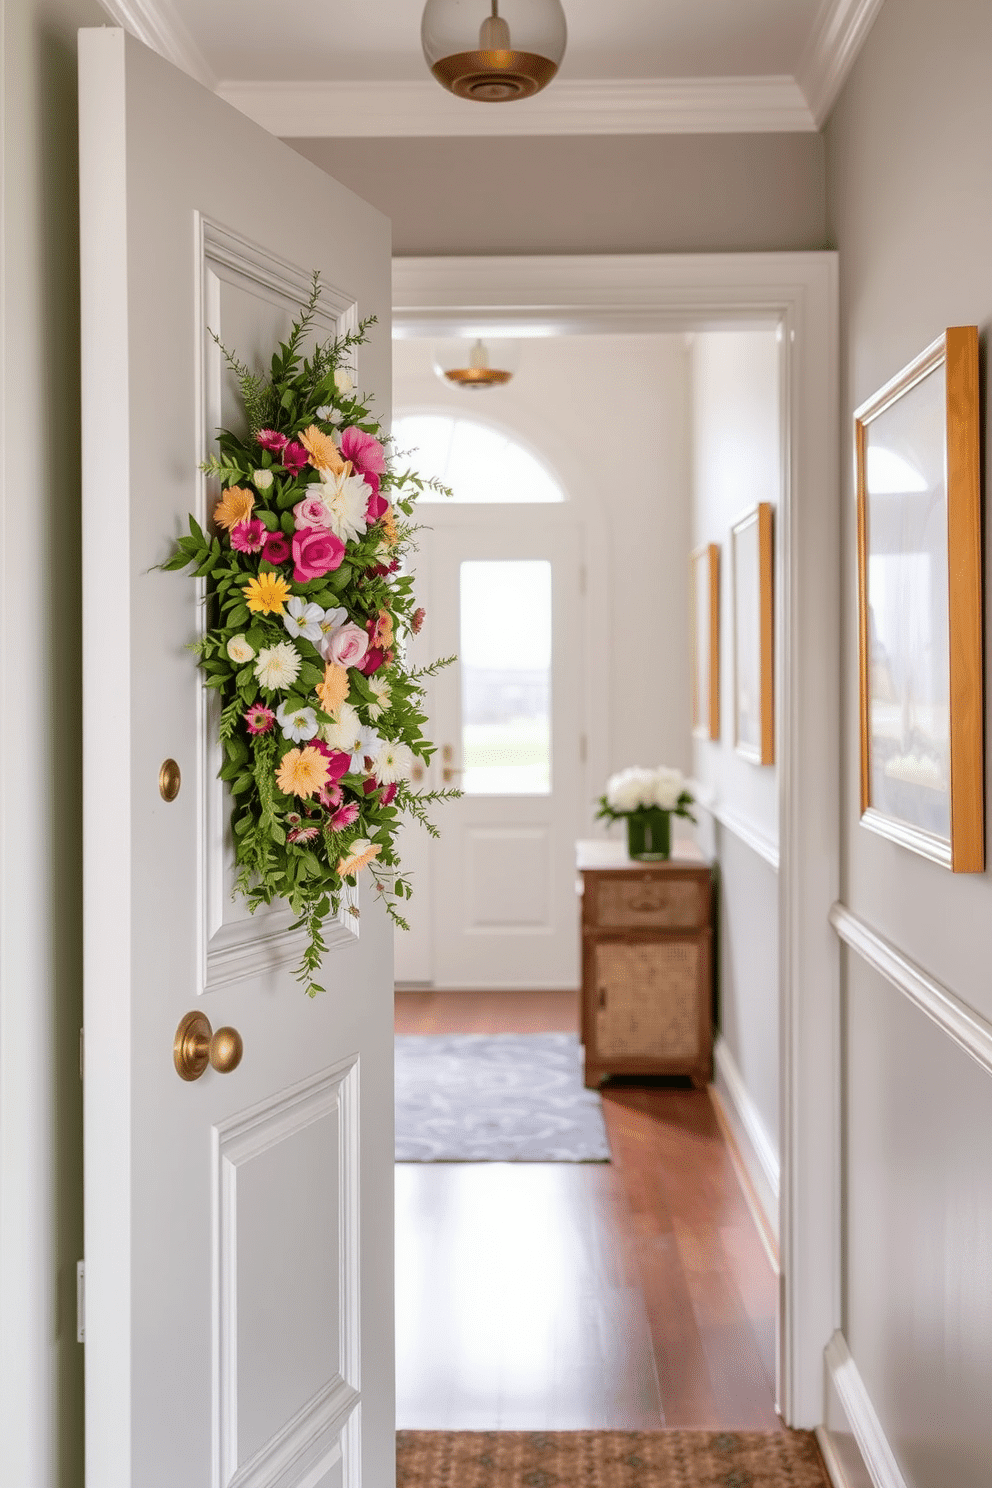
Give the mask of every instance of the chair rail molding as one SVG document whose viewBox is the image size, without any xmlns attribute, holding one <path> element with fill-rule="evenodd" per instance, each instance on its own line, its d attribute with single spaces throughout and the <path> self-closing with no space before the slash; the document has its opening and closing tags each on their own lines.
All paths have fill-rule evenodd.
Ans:
<svg viewBox="0 0 992 1488">
<path fill-rule="evenodd" d="M 825 1354 L 826 1364 L 865 1466 L 876 1488 L 909 1488 L 886 1437 L 862 1378 L 851 1355 L 844 1335 L 838 1329 L 830 1341 Z M 831 1451 L 824 1456 L 836 1456 Z"/>
<path fill-rule="evenodd" d="M 840 952 L 827 916 L 839 893 L 840 760 L 836 724 L 840 693 L 839 616 L 839 382 L 837 254 L 830 252 L 762 254 L 408 258 L 394 259 L 394 334 L 398 336 L 645 333 L 776 323 L 782 330 L 782 489 L 778 518 L 780 630 L 776 692 L 780 700 L 779 747 L 781 1042 L 782 1119 L 779 1234 L 782 1272 L 778 1396 L 788 1424 L 814 1428 L 822 1419 L 824 1351 L 840 1321 Z"/>
<path fill-rule="evenodd" d="M 714 792 L 697 781 L 691 779 L 687 784 L 695 799 L 695 805 L 709 815 L 726 830 L 730 832 L 759 856 L 777 873 L 780 866 L 779 843 L 762 829 L 726 805 L 717 800 Z"/>
<path fill-rule="evenodd" d="M 856 913 L 838 901 L 831 910 L 830 920 L 840 940 L 903 994 L 980 1065 L 988 1073 L 992 1074 L 992 1024 L 929 974 L 878 933 Z"/>
</svg>

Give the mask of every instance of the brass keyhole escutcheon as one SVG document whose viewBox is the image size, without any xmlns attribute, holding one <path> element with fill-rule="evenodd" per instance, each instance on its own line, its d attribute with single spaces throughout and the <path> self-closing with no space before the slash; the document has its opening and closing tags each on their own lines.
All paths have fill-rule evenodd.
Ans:
<svg viewBox="0 0 992 1488">
<path fill-rule="evenodd" d="M 175 760 L 168 758 L 162 764 L 159 775 L 159 789 L 161 797 L 167 802 L 173 802 L 180 792 L 181 784 L 181 773 L 179 765 Z"/>
<path fill-rule="evenodd" d="M 243 1042 L 237 1030 L 231 1027 L 221 1027 L 215 1034 L 206 1015 L 199 1011 L 193 1011 L 184 1016 L 177 1029 L 174 1042 L 174 1062 L 177 1072 L 183 1080 L 194 1081 L 202 1075 L 208 1064 L 219 1073 L 226 1074 L 237 1068 L 243 1055 Z"/>
</svg>

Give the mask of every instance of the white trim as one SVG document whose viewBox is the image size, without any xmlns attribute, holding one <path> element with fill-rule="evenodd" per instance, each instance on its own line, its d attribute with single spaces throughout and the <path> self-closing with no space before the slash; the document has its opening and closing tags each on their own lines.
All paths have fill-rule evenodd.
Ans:
<svg viewBox="0 0 992 1488">
<path fill-rule="evenodd" d="M 210 89 L 215 89 L 217 80 L 190 32 L 169 0 L 100 0 L 102 8 L 113 20 L 137 39 Z"/>
<path fill-rule="evenodd" d="M 876 1488 L 909 1488 L 901 1472 L 843 1334 L 838 1330 L 834 1334 L 825 1352 L 825 1362 L 866 1468 Z"/>
<path fill-rule="evenodd" d="M 566 256 L 394 260 L 394 319 L 399 335 L 484 334 L 576 334 L 686 330 L 761 322 L 782 325 L 782 489 L 779 507 L 778 590 L 781 612 L 776 691 L 779 700 L 781 1056 L 782 1100 L 780 1238 L 782 1272 L 778 1394 L 784 1417 L 794 1427 L 813 1427 L 822 1420 L 823 1352 L 840 1320 L 840 1044 L 839 947 L 827 921 L 840 882 L 840 747 L 836 724 L 840 693 L 839 616 L 839 377 L 837 256 L 831 252 L 775 254 Z"/>
<path fill-rule="evenodd" d="M 821 128 L 826 121 L 884 0 L 823 0 L 812 31 L 801 56 L 796 71 L 796 80 L 806 100 L 816 128 Z"/>
<path fill-rule="evenodd" d="M 988 1073 L 992 1074 L 992 1024 L 965 1003 L 880 935 L 850 909 L 838 902 L 831 909 L 830 921 L 842 941 L 902 993 L 981 1066 Z"/>
<path fill-rule="evenodd" d="M 817 127 L 800 87 L 790 75 L 638 79 L 557 79 L 546 91 L 505 108 L 482 106 L 453 96 L 431 79 L 410 81 L 346 80 L 313 82 L 225 80 L 215 85 L 218 95 L 272 133 L 284 138 L 614 135 L 785 132 L 811 132 Z M 124 0 L 104 0 L 108 7 L 124 4 Z"/>
<path fill-rule="evenodd" d="M 738 1149 L 767 1228 L 777 1243 L 779 1228 L 780 1163 L 776 1147 L 750 1094 L 726 1038 L 719 1036 L 714 1045 L 714 1076 L 713 1089 L 736 1141 Z"/>
<path fill-rule="evenodd" d="M 712 791 L 695 781 L 690 781 L 687 786 L 694 796 L 696 805 L 708 814 L 725 829 L 730 832 L 760 857 L 778 874 L 780 865 L 779 843 L 761 828 L 725 805 L 716 800 Z"/>
</svg>

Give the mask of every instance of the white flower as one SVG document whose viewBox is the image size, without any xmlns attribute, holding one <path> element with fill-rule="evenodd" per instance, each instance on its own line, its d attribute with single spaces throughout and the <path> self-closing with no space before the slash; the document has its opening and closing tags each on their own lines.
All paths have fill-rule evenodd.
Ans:
<svg viewBox="0 0 992 1488">
<path fill-rule="evenodd" d="M 283 615 L 283 622 L 289 634 L 294 637 L 301 636 L 316 645 L 322 638 L 321 622 L 324 618 L 324 610 L 318 605 L 296 596 L 292 596 L 288 601 L 287 610 Z"/>
<path fill-rule="evenodd" d="M 289 642 L 280 642 L 272 646 L 259 651 L 254 673 L 261 686 L 270 691 L 288 687 L 296 680 L 301 666 L 301 658 L 295 647 Z"/>
<path fill-rule="evenodd" d="M 255 651 L 247 641 L 246 637 L 242 634 L 230 638 L 227 644 L 227 652 L 230 659 L 238 665 L 243 665 L 255 658 Z"/>
<path fill-rule="evenodd" d="M 387 785 L 396 783 L 409 777 L 413 762 L 413 752 L 406 744 L 385 742 L 374 758 L 373 773 L 381 784 Z"/>
<path fill-rule="evenodd" d="M 327 649 L 333 632 L 346 622 L 348 618 L 347 611 L 344 607 L 338 607 L 323 612 L 323 617 L 318 623 L 319 637 L 314 643 L 322 656 L 326 661 Z"/>
<path fill-rule="evenodd" d="M 680 770 L 659 766 L 654 772 L 654 804 L 665 810 L 673 810 L 677 807 L 679 797 L 684 788 L 684 778 Z"/>
<path fill-rule="evenodd" d="M 334 381 L 336 390 L 339 394 L 344 395 L 352 391 L 354 387 L 354 382 L 349 372 L 343 368 L 337 368 L 334 373 Z"/>
<path fill-rule="evenodd" d="M 360 538 L 367 530 L 366 510 L 371 490 L 362 477 L 349 473 L 347 464 L 345 470 L 338 473 L 323 469 L 319 470 L 320 482 L 309 485 L 306 489 L 315 496 L 319 496 L 327 513 L 327 524 L 339 539 L 344 542 Z"/>
<path fill-rule="evenodd" d="M 388 684 L 383 678 L 373 676 L 368 679 L 369 689 L 373 692 L 376 701 L 368 705 L 368 715 L 374 722 L 390 707 L 391 696 Z"/>
<path fill-rule="evenodd" d="M 607 783 L 606 796 L 608 804 L 617 812 L 628 813 L 643 807 L 655 805 L 654 792 L 654 772 L 640 767 L 631 767 L 610 777 Z"/>
<path fill-rule="evenodd" d="M 311 740 L 317 735 L 319 726 L 314 710 L 306 707 L 289 710 L 284 701 L 277 711 L 276 718 L 282 729 L 283 736 L 296 742 L 303 742 Z"/>
<path fill-rule="evenodd" d="M 263 491 L 268 489 L 272 486 L 274 478 L 273 473 L 270 469 L 261 468 L 253 471 L 252 481 L 258 491 Z"/>
<path fill-rule="evenodd" d="M 317 409 L 317 417 L 322 421 L 331 423 L 335 425 L 340 425 L 343 421 L 343 414 L 332 405 L 324 405 Z"/>
<path fill-rule="evenodd" d="M 372 728 L 362 726 L 359 716 L 354 706 L 343 701 L 339 708 L 336 722 L 324 725 L 321 731 L 324 741 L 333 749 L 348 753 L 352 756 L 349 768 L 351 772 L 360 772 L 364 767 L 365 756 L 374 758 L 382 747 L 382 741 Z"/>
</svg>

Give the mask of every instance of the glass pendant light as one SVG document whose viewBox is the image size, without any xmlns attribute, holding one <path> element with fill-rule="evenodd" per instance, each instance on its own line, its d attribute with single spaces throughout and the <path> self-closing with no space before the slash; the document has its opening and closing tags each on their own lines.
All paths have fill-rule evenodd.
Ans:
<svg viewBox="0 0 992 1488">
<path fill-rule="evenodd" d="M 458 96 L 482 102 L 502 102 L 530 96 L 544 88 L 555 75 L 564 54 L 567 38 L 566 20 L 560 0 L 427 0 L 422 18 L 421 37 L 425 57 L 437 81 Z"/>
</svg>

